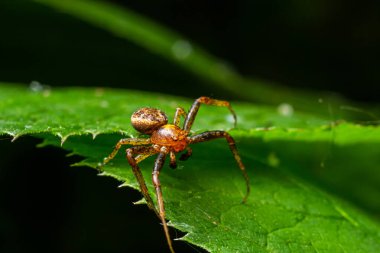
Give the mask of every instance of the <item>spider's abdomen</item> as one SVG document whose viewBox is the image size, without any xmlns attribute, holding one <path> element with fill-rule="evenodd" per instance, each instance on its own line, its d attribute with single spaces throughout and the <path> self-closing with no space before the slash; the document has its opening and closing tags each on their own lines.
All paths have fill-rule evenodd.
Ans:
<svg viewBox="0 0 380 253">
<path fill-rule="evenodd" d="M 187 132 L 183 130 L 177 126 L 170 124 L 166 124 L 158 129 L 157 131 L 153 132 L 151 136 L 151 140 L 152 144 L 155 144 L 161 146 L 165 146 L 170 147 L 173 151 L 178 152 L 179 152 L 185 149 L 188 143 L 187 142 Z"/>
<path fill-rule="evenodd" d="M 167 124 L 168 120 L 166 115 L 165 114 L 165 113 L 158 109 L 154 108 L 149 108 L 145 107 L 138 110 L 132 114 L 131 119 L 132 126 L 138 131 L 144 134 L 150 134 L 164 125 Z"/>
</svg>

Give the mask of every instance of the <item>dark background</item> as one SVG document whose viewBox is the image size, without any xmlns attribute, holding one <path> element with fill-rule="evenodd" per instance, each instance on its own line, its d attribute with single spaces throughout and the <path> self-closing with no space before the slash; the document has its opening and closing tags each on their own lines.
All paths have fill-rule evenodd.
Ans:
<svg viewBox="0 0 380 253">
<path fill-rule="evenodd" d="M 380 1 L 355 1 L 348 3 L 342 0 L 294 1 L 181 1 L 146 1 L 112 1 L 121 6 L 126 6 L 182 34 L 208 51 L 226 62 L 243 75 L 277 82 L 287 86 L 336 91 L 355 100 L 366 101 L 379 101 L 380 81 L 379 61 L 380 51 Z M 173 63 L 151 54 L 142 48 L 69 16 L 57 12 L 47 7 L 20 0 L 0 0 L 0 27 L 2 34 L 0 42 L 0 75 L 2 81 L 18 81 L 28 83 L 33 80 L 54 85 L 109 86 L 153 90 L 192 97 L 199 94 L 196 89 L 202 90 L 202 94 L 228 95 L 219 90 L 210 90 L 198 79 Z"/>
<path fill-rule="evenodd" d="M 288 86 L 312 89 L 335 91 L 357 101 L 366 102 L 379 102 L 379 88 L 380 1 L 349 2 L 337 0 L 301 1 L 259 1 L 255 0 L 237 1 L 146 1 L 112 1 L 119 5 L 128 7 L 182 34 L 214 55 L 224 60 L 243 75 L 277 82 Z M 133 206 L 132 202 L 138 200 L 140 196 L 136 191 L 117 188 L 118 182 L 109 178 L 97 177 L 95 171 L 87 168 L 69 167 L 72 162 L 79 161 L 79 157 L 65 157 L 66 152 L 52 148 L 35 149 L 40 140 L 24 137 L 11 144 L 7 138 L 0 137 L 0 188 L 0 252 L 162 252 L 166 250 L 166 243 L 157 218 L 144 206 Z M 28 1 L 0 0 L 0 81 L 29 83 L 34 80 L 54 86 L 101 86 L 131 88 L 169 93 L 193 98 L 201 94 L 237 99 L 223 90 L 212 89 L 199 79 L 173 63 L 153 55 L 136 45 L 115 37 L 74 18 Z M 173 244 L 179 252 L 197 252 L 190 246 L 181 242 Z"/>
</svg>

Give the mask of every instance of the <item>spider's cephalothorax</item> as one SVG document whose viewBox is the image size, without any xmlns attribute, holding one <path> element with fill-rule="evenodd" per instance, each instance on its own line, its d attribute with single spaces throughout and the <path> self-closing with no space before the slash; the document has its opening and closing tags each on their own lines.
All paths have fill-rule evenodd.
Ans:
<svg viewBox="0 0 380 253">
<path fill-rule="evenodd" d="M 171 152 L 178 152 L 182 151 L 187 147 L 188 143 L 188 139 L 186 138 L 188 134 L 188 132 L 183 130 L 177 126 L 170 124 L 166 124 L 161 127 L 156 131 L 152 133 L 151 138 L 150 137 L 152 144 L 158 145 L 155 147 L 161 149 L 159 148 L 165 147 Z"/>
<path fill-rule="evenodd" d="M 186 160 L 191 156 L 192 151 L 188 144 L 202 142 L 218 138 L 225 138 L 241 171 L 246 181 L 246 193 L 242 201 L 245 202 L 248 196 L 250 190 L 249 179 L 236 147 L 234 139 L 226 132 L 217 130 L 213 131 L 209 131 L 194 135 L 189 135 L 191 127 L 201 104 L 205 104 L 226 107 L 230 110 L 234 119 L 236 125 L 236 116 L 229 102 L 205 97 L 201 97 L 195 100 L 188 113 L 181 108 L 177 108 L 175 114 L 173 124 L 168 124 L 167 116 L 161 110 L 153 108 L 142 108 L 133 113 L 131 117 L 132 126 L 138 131 L 151 136 L 148 138 L 133 138 L 121 139 L 116 145 L 112 153 L 104 159 L 102 166 L 113 159 L 122 145 L 133 145 L 126 150 L 127 159 L 140 186 L 141 191 L 149 207 L 154 210 L 162 222 L 170 251 L 174 252 L 167 225 L 165 219 L 165 212 L 159 175 L 164 163 L 166 156 L 170 156 L 170 167 L 176 168 L 176 153 L 184 151 L 179 160 Z M 152 180 L 156 193 L 158 208 L 157 210 L 148 191 L 145 181 L 138 165 L 139 162 L 154 154 L 158 154 L 152 173 Z M 181 116 L 185 118 L 182 129 L 180 126 L 180 121 Z"/>
</svg>

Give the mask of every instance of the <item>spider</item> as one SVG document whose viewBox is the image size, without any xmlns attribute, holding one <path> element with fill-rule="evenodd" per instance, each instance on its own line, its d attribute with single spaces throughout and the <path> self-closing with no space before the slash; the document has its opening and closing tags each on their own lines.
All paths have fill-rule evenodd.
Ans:
<svg viewBox="0 0 380 253">
<path fill-rule="evenodd" d="M 115 157 L 122 145 L 132 145 L 132 147 L 126 149 L 126 157 L 139 184 L 142 193 L 147 203 L 148 207 L 154 211 L 162 222 L 165 235 L 170 251 L 174 253 L 174 251 L 165 219 L 165 210 L 159 175 L 167 156 L 170 158 L 170 168 L 177 168 L 176 157 L 176 153 L 184 151 L 179 159 L 185 161 L 192 155 L 192 150 L 188 145 L 220 138 L 225 138 L 236 161 L 246 181 L 246 193 L 242 202 L 245 203 L 250 191 L 249 178 L 237 150 L 234 139 L 226 132 L 217 130 L 213 131 L 208 131 L 194 135 L 190 135 L 190 131 L 201 104 L 227 107 L 233 115 L 235 127 L 237 118 L 236 115 L 228 101 L 218 100 L 207 97 L 200 97 L 194 101 L 187 114 L 183 108 L 178 107 L 175 112 L 173 124 L 168 124 L 168 119 L 165 113 L 159 109 L 143 107 L 132 114 L 131 119 L 132 126 L 139 132 L 151 136 L 148 138 L 130 138 L 122 139 L 118 142 L 110 155 L 106 157 L 100 166 L 102 167 Z M 158 210 L 155 207 L 138 164 L 140 162 L 146 158 L 156 154 L 158 154 L 154 164 L 152 175 L 152 181 L 155 188 Z M 180 116 L 184 117 L 183 129 L 180 126 Z"/>
</svg>

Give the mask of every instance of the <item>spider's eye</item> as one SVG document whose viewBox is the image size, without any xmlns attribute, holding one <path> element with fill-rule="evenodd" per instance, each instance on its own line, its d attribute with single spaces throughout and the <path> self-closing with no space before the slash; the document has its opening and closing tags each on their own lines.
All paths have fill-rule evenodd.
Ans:
<svg viewBox="0 0 380 253">
<path fill-rule="evenodd" d="M 152 108 L 141 108 L 132 114 L 131 119 L 132 126 L 138 131 L 145 134 L 150 134 L 154 131 L 158 129 L 160 127 L 167 124 L 168 121 L 167 117 L 164 112 L 158 109 Z"/>
</svg>

